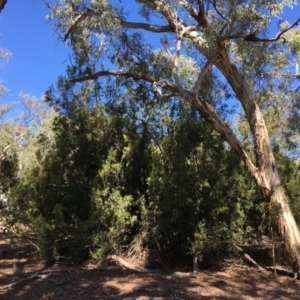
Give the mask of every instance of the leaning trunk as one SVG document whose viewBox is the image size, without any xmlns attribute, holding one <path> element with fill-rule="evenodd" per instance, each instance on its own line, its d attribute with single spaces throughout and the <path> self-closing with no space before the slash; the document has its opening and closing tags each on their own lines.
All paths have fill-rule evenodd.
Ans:
<svg viewBox="0 0 300 300">
<path fill-rule="evenodd" d="M 299 269 L 300 263 L 299 258 L 300 242 L 300 234 L 299 229 L 296 223 L 287 201 L 284 192 L 282 188 L 277 188 L 272 194 L 270 204 L 271 214 L 274 212 L 277 223 L 277 228 L 278 232 L 282 239 L 282 243 L 283 249 L 288 261 L 292 268 L 294 273 L 296 273 L 299 278 Z"/>
<path fill-rule="evenodd" d="M 282 240 L 284 251 L 291 266 L 294 272 L 299 274 L 300 266 L 299 254 L 300 250 L 300 233 L 286 198 L 282 185 L 273 153 L 266 125 L 261 112 L 250 87 L 244 79 L 237 68 L 232 62 L 224 49 L 221 53 L 218 61 L 216 65 L 220 70 L 228 81 L 238 98 L 244 109 L 246 117 L 248 120 L 253 137 L 257 168 L 250 167 L 251 165 L 243 155 L 238 151 L 248 170 L 265 199 L 271 209 L 270 213 L 275 216 L 277 227 L 277 231 Z"/>
</svg>

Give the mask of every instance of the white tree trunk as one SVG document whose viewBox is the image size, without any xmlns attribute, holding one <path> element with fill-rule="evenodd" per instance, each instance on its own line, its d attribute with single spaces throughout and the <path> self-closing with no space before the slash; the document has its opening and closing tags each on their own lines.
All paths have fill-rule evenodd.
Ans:
<svg viewBox="0 0 300 300">
<path fill-rule="evenodd" d="M 294 273 L 296 273 L 299 278 L 300 262 L 299 258 L 300 246 L 300 233 L 299 228 L 296 223 L 292 213 L 286 200 L 284 192 L 282 188 L 278 188 L 278 189 L 274 191 L 271 197 L 270 207 L 272 212 L 275 214 L 275 218 L 277 222 L 278 227 L 277 227 L 279 235 L 281 236 L 283 249 L 288 260 L 288 261 L 292 268 Z"/>
<path fill-rule="evenodd" d="M 278 226 L 277 231 L 281 238 L 284 251 L 291 266 L 294 272 L 299 274 L 300 266 L 299 254 L 300 252 L 300 232 L 289 206 L 283 189 L 273 153 L 266 125 L 258 105 L 254 98 L 251 89 L 247 83 L 243 80 L 242 76 L 234 64 L 230 60 L 225 50 L 223 50 L 220 56 L 220 60 L 216 64 L 227 80 L 236 94 L 244 109 L 246 117 L 248 120 L 253 137 L 257 170 L 253 167 L 249 168 L 249 164 L 242 156 L 241 158 L 245 163 L 247 169 L 255 181 L 258 187 L 265 199 L 269 204 L 271 214 L 274 214 Z"/>
</svg>

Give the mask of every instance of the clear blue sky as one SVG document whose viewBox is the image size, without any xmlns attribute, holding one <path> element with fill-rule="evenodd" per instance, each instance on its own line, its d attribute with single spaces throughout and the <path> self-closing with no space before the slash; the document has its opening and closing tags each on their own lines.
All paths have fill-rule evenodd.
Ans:
<svg viewBox="0 0 300 300">
<path fill-rule="evenodd" d="M 58 41 L 52 29 L 50 22 L 46 21 L 45 16 L 48 12 L 42 0 L 9 0 L 0 15 L 0 47 L 7 49 L 12 53 L 12 57 L 10 61 L 2 66 L 0 76 L 5 86 L 10 89 L 9 95 L 0 101 L 17 101 L 19 92 L 27 93 L 39 97 L 46 91 L 50 84 L 56 82 L 58 75 L 63 74 L 67 64 L 66 60 L 68 48 Z"/>
<path fill-rule="evenodd" d="M 48 12 L 42 0 L 9 0 L 0 15 L 0 47 L 7 49 L 12 53 L 12 57 L 10 61 L 4 65 L 0 71 L 0 77 L 3 81 L 4 85 L 10 89 L 9 95 L 5 99 L 1 99 L 2 102 L 18 101 L 18 95 L 21 91 L 39 97 L 46 91 L 50 84 L 55 83 L 59 75 L 64 74 L 67 63 L 66 61 L 68 48 L 58 41 L 53 31 L 50 23 L 46 21 L 45 16 Z M 284 18 L 290 22 L 294 22 L 300 15 L 299 3 L 294 9 L 285 12 Z M 122 4 L 129 10 L 134 1 L 122 0 Z M 131 5 L 124 5 L 126 1 L 131 2 Z M 136 8 L 133 14 L 136 14 Z M 113 2 L 118 3 L 118 1 Z"/>
</svg>

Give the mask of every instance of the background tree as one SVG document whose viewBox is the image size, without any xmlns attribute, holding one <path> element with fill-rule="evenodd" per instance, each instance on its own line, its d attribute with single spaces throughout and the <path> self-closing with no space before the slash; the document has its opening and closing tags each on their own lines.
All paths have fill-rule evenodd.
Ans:
<svg viewBox="0 0 300 300">
<path fill-rule="evenodd" d="M 56 117 L 53 124 L 54 136 L 54 142 L 48 147 L 44 146 L 49 138 L 42 132 L 38 137 L 37 164 L 26 172 L 24 178 L 13 190 L 9 201 L 13 214 L 13 221 L 24 224 L 40 238 L 35 241 L 40 247 L 43 255 L 48 263 L 63 250 L 72 261 L 79 261 L 86 258 L 88 254 L 101 258 L 109 252 L 121 246 L 127 236 L 131 234 L 130 226 L 136 219 L 134 204 L 134 197 L 137 188 L 134 181 L 131 172 L 141 173 L 139 169 L 130 170 L 133 166 L 130 159 L 126 159 L 132 152 L 137 153 L 131 146 L 138 145 L 139 134 L 135 132 L 128 118 L 124 118 L 124 108 L 110 108 L 111 113 L 107 114 L 96 96 L 96 89 L 83 89 L 76 93 L 71 89 L 67 90 L 62 79 L 58 82 L 58 88 L 62 90 L 59 101 L 65 100 L 61 115 Z M 139 181 L 136 176 L 134 180 Z"/>
<path fill-rule="evenodd" d="M 9 104 L 0 104 L 0 123 L 2 126 L 4 117 L 12 108 L 13 107 Z M 11 55 L 12 54 L 8 51 L 2 48 L 0 48 L 0 52 L 1 68 L 2 66 L 3 61 L 7 61 L 10 59 Z M 2 148 L 0 154 L 0 162 L 6 159 L 8 154 L 7 154 L 10 147 L 10 144 L 2 144 L 1 146 Z M 2 99 L 4 98 L 8 91 L 7 87 L 6 87 L 3 85 L 1 79 L 0 82 L 0 99 Z"/>
<path fill-rule="evenodd" d="M 13 186 L 24 174 L 26 170 L 32 168 L 37 162 L 35 153 L 37 150 L 36 143 L 38 135 L 42 134 L 46 136 L 48 142 L 52 140 L 53 136 L 53 132 L 51 129 L 52 123 L 57 113 L 42 100 L 28 94 L 20 93 L 19 98 L 14 102 L 10 102 L 4 101 L 9 89 L 3 85 L 1 79 L 0 80 L 0 147 L 0 193 L 8 191 L 9 187 Z M 8 61 L 11 57 L 11 53 L 7 50 L 0 48 L 0 68 L 2 68 L 4 63 Z M 4 6 L 6 1 L 2 1 Z"/>
<path fill-rule="evenodd" d="M 6 199 L 5 194 L 12 185 L 15 184 L 17 176 L 18 162 L 17 152 L 15 140 L 10 131 L 10 127 L 8 123 L 5 119 L 6 115 L 13 109 L 13 105 L 9 104 L 4 104 L 0 103 L 0 185 L 1 205 L 4 204 L 3 200 Z M 3 62 L 7 62 L 11 56 L 10 52 L 0 47 L 0 52 L 1 68 Z M 2 83 L 0 78 L 0 100 L 4 99 L 8 91 L 8 90 Z"/>
</svg>

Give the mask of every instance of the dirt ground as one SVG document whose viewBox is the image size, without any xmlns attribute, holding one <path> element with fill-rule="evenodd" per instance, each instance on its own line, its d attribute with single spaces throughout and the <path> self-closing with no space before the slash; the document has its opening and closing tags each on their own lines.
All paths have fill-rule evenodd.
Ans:
<svg viewBox="0 0 300 300">
<path fill-rule="evenodd" d="M 260 299 L 265 300 L 300 300 L 300 281 L 284 276 L 278 276 L 276 280 L 272 274 L 264 275 L 255 268 L 242 263 L 228 262 L 222 270 L 216 271 L 200 271 L 195 278 L 175 278 L 170 275 L 166 275 L 151 273 L 143 273 L 121 269 L 117 271 L 83 270 L 78 267 L 69 267 L 55 264 L 50 270 L 65 269 L 69 271 L 53 272 L 50 277 L 58 282 L 67 280 L 63 285 L 56 285 L 51 282 L 38 278 L 31 279 L 20 283 L 11 288 L 1 289 L 5 285 L 18 281 L 23 278 L 13 273 L 13 263 L 17 263 L 27 275 L 31 275 L 38 271 L 43 270 L 43 264 L 22 258 L 16 258 L 10 246 L 8 237 L 0 233 L 0 254 L 5 251 L 5 257 L 0 259 L 0 299 L 23 300 L 39 300 L 62 299 L 83 300 L 87 299 L 144 300 L 154 299 L 159 300 L 165 299 L 184 300 L 192 299 L 215 300 L 227 299 L 240 300 Z M 124 258 L 133 264 L 137 264 L 139 262 Z"/>
</svg>

